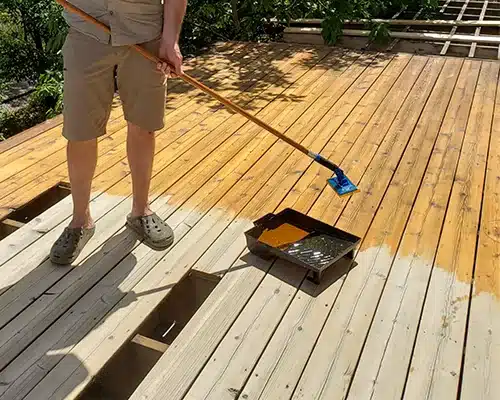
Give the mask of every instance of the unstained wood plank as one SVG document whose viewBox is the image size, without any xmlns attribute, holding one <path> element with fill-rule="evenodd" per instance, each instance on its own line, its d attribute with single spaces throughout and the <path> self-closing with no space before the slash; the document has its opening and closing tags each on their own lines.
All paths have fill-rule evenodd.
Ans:
<svg viewBox="0 0 500 400">
<path fill-rule="evenodd" d="M 468 324 L 461 390 L 461 399 L 496 399 L 500 390 L 500 383 L 497 378 L 500 371 L 500 279 L 499 256 L 500 193 L 499 189 L 500 131 L 500 91 L 497 84 L 495 107 L 487 167 L 479 235 L 475 268 L 474 280 Z"/>
</svg>

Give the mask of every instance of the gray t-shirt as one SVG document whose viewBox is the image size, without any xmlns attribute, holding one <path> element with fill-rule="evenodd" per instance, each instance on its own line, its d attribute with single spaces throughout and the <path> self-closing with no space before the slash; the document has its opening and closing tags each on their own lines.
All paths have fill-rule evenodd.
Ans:
<svg viewBox="0 0 500 400">
<path fill-rule="evenodd" d="M 103 43 L 110 43 L 116 46 L 135 44 L 151 41 L 161 35 L 163 24 L 163 0 L 69 0 L 69 2 L 100 21 L 110 27 L 111 31 L 111 35 L 95 25 L 84 20 L 80 17 L 70 12 L 64 11 L 64 16 L 69 26 L 78 31 L 93 37 Z"/>
</svg>

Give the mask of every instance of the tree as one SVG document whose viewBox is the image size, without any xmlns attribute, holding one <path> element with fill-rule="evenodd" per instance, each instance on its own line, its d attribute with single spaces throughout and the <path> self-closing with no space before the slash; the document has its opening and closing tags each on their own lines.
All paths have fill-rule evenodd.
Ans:
<svg viewBox="0 0 500 400">
<path fill-rule="evenodd" d="M 66 25 L 62 16 L 60 7 L 51 0 L 3 0 L 0 4 L 0 80 L 25 80 L 36 81 L 39 75 L 49 69 L 60 68 L 61 57 L 58 53 L 62 45 L 66 32 Z"/>
</svg>

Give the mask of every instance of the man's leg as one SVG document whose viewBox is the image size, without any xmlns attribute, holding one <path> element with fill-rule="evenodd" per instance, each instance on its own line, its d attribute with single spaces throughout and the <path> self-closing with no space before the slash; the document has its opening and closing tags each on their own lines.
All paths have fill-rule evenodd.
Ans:
<svg viewBox="0 0 500 400">
<path fill-rule="evenodd" d="M 172 229 L 156 214 L 149 207 L 148 201 L 155 148 L 155 132 L 163 128 L 163 121 L 165 109 L 166 81 L 164 74 L 156 69 L 156 65 L 136 52 L 130 49 L 118 66 L 118 83 L 119 91 L 123 104 L 125 118 L 128 122 L 128 157 L 131 171 L 133 186 L 133 206 L 131 214 L 127 218 L 127 225 L 138 233 L 139 237 L 144 243 L 157 250 L 163 250 L 173 243 L 174 237 Z M 157 53 L 159 48 L 159 39 L 143 46 L 149 50 Z"/>
<path fill-rule="evenodd" d="M 140 239 L 147 245 L 156 250 L 163 250 L 171 246 L 174 240 L 174 232 L 168 224 L 154 212 L 149 208 L 149 193 L 155 149 L 155 136 L 154 131 L 150 131 L 130 122 L 128 124 L 127 153 L 131 171 L 133 191 L 133 202 L 131 214 L 127 218 L 127 225 L 137 233 Z"/>
<path fill-rule="evenodd" d="M 85 141 L 68 141 L 67 148 L 67 162 L 73 202 L 73 218 L 69 226 L 72 228 L 92 228 L 94 225 L 90 212 L 89 204 L 90 200 L 92 181 L 94 175 L 97 162 L 97 138 Z"/>
<path fill-rule="evenodd" d="M 132 217 L 151 215 L 152 213 L 149 207 L 149 193 L 155 148 L 155 133 L 141 128 L 135 124 L 128 122 L 127 153 L 129 163 L 131 171 L 133 190 L 133 204 L 131 213 Z"/>
<path fill-rule="evenodd" d="M 106 123 L 109 118 L 114 90 L 113 68 L 117 60 L 114 49 L 78 32 L 71 30 L 63 46 L 64 69 L 64 115 L 63 136 L 68 140 L 67 151 L 68 170 L 74 206 L 73 219 L 52 247 L 50 255 L 52 262 L 65 265 L 73 262 L 93 235 L 95 230 L 89 207 L 92 183 L 97 161 L 97 138 L 106 133 Z"/>
</svg>

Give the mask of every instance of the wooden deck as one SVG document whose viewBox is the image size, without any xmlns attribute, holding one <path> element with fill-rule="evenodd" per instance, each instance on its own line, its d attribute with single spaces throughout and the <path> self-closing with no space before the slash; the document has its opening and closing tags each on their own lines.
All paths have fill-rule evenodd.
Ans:
<svg viewBox="0 0 500 400">
<path fill-rule="evenodd" d="M 48 251 L 71 217 L 71 198 L 66 197 L 0 242 L 0 399 L 76 399 L 190 269 L 219 277 L 220 282 L 133 394 L 132 399 L 264 399 L 416 399 L 498 399 L 500 387 L 500 123 L 499 62 L 455 58 L 366 53 L 318 46 L 231 43 L 218 46 L 215 50 L 187 63 L 195 76 L 293 138 L 341 165 L 361 191 L 350 198 L 339 198 L 326 184 L 329 172 L 237 114 L 233 115 L 208 97 L 176 80 L 170 81 L 165 130 L 158 134 L 152 188 L 152 207 L 175 228 L 176 242 L 168 251 L 154 252 L 142 244 L 123 225 L 131 204 L 131 182 L 126 157 L 126 124 L 117 101 L 109 123 L 107 135 L 99 140 L 99 161 L 92 194 L 92 208 L 98 231 L 72 268 L 54 267 L 47 259 Z M 346 259 L 317 286 L 307 279 L 304 270 L 287 263 L 264 261 L 248 253 L 244 233 L 259 216 L 290 207 L 364 238 L 351 269 Z M 68 178 L 60 119 L 38 131 L 0 145 L 0 220 Z"/>
</svg>

